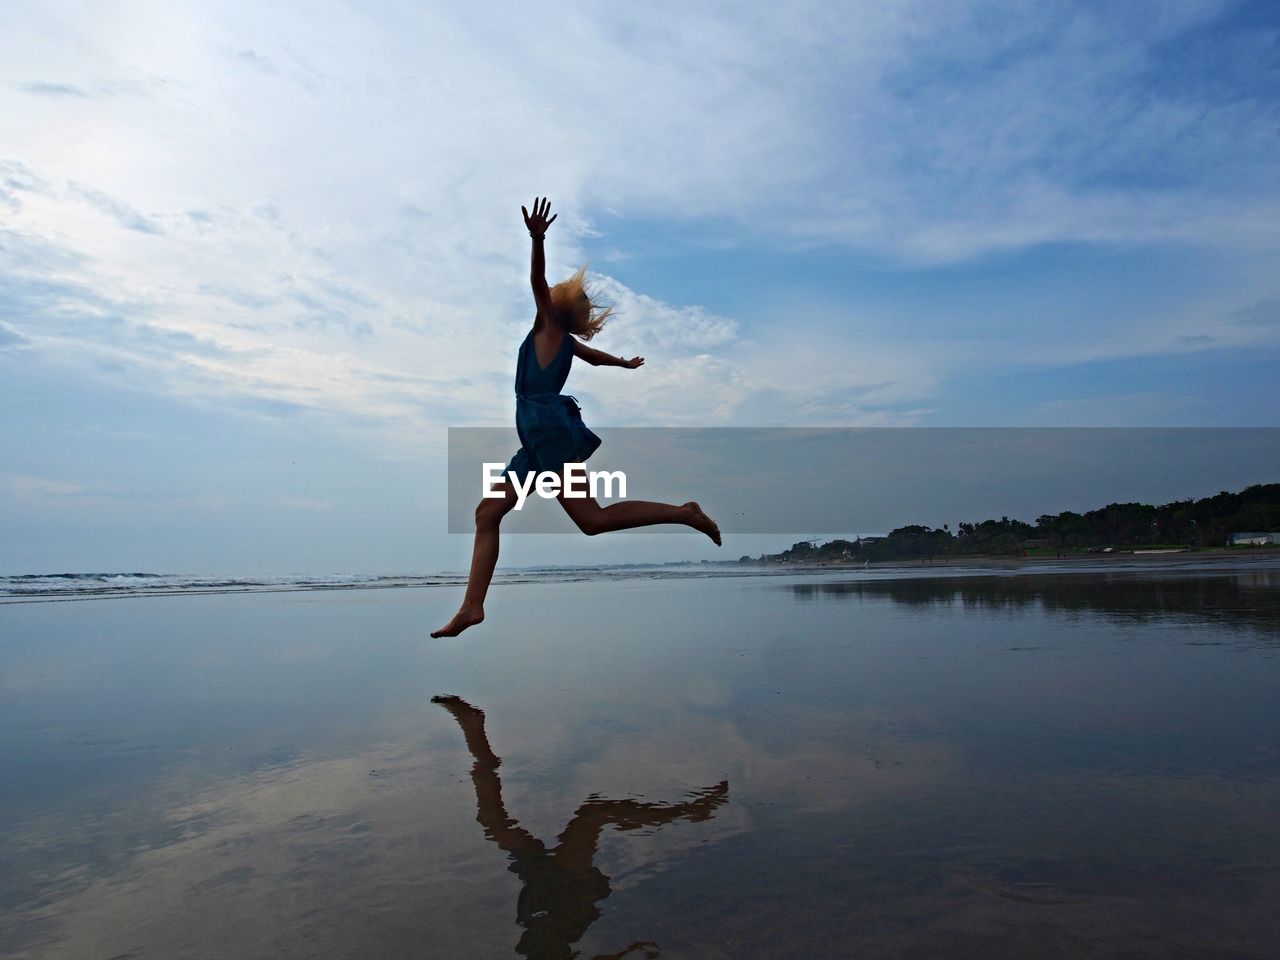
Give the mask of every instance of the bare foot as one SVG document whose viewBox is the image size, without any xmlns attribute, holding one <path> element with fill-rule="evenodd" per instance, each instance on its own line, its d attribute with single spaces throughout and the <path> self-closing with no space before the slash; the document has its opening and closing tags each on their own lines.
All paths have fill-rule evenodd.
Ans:
<svg viewBox="0 0 1280 960">
<path fill-rule="evenodd" d="M 475 707 L 457 695 L 438 695 L 431 698 L 431 702 L 443 706 L 456 717 L 471 715 L 477 715 L 481 718 L 485 717 L 483 711 Z"/>
<path fill-rule="evenodd" d="M 430 634 L 431 638 L 455 637 L 471 626 L 481 623 L 484 619 L 484 613 L 482 608 L 474 608 L 464 605 L 447 624 Z"/>
<path fill-rule="evenodd" d="M 715 522 L 704 513 L 697 502 L 691 501 L 682 505 L 692 513 L 689 524 L 698 530 L 706 534 L 717 546 L 721 546 L 721 537 L 719 529 Z"/>
</svg>

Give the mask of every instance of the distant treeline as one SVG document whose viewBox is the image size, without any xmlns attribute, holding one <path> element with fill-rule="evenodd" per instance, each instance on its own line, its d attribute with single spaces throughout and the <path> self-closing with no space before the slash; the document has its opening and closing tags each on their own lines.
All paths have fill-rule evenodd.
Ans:
<svg viewBox="0 0 1280 960">
<path fill-rule="evenodd" d="M 1280 483 L 1253 485 L 1237 493 L 1224 492 L 1199 500 L 1178 501 L 1159 506 L 1137 503 L 1115 503 L 1081 514 L 1069 511 L 1039 517 L 1034 524 L 1008 518 L 959 524 L 956 531 L 913 524 L 893 530 L 886 538 L 854 541 L 839 539 L 818 545 L 810 541 L 797 543 L 782 553 L 759 558 L 767 562 L 886 561 L 970 556 L 1019 555 L 1026 551 L 1076 551 L 1114 547 L 1157 547 L 1161 546 L 1222 547 L 1233 533 L 1249 531 L 1280 531 Z"/>
</svg>

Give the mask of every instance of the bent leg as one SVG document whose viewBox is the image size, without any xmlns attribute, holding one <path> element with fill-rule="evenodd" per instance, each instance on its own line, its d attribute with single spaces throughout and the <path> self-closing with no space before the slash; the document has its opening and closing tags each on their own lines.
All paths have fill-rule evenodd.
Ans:
<svg viewBox="0 0 1280 960">
<path fill-rule="evenodd" d="M 501 521 L 517 502 L 516 492 L 509 480 L 504 480 L 499 488 L 503 491 L 503 498 L 483 498 L 476 510 L 476 531 L 468 583 L 462 604 L 455 616 L 444 626 L 431 633 L 432 638 L 456 636 L 466 629 L 483 621 L 484 617 L 483 605 L 496 565 L 499 553 L 499 530 Z"/>
<path fill-rule="evenodd" d="M 728 802 L 728 781 L 692 793 L 695 799 L 673 804 L 663 804 L 632 799 L 614 800 L 592 797 L 581 805 L 560 835 L 552 856 L 564 866 L 579 873 L 585 873 L 593 864 L 601 831 L 608 824 L 622 830 L 630 830 L 641 826 L 658 827 L 683 818 L 693 822 L 711 819 L 717 809 Z"/>
<path fill-rule="evenodd" d="M 660 524 L 679 524 L 688 526 L 705 534 L 719 546 L 721 541 L 718 527 L 702 510 L 696 502 L 691 501 L 679 506 L 660 502 L 625 500 L 603 507 L 592 497 L 566 497 L 563 481 L 558 499 L 562 507 L 582 532 L 589 535 Z"/>
</svg>

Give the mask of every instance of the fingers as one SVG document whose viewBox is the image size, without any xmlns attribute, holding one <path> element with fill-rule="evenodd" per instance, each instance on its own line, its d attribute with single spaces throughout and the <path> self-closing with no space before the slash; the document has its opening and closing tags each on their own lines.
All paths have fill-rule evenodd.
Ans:
<svg viewBox="0 0 1280 960">
<path fill-rule="evenodd" d="M 548 220 L 547 217 L 550 208 L 549 199 L 545 197 L 536 197 L 533 205 L 534 209 L 532 217 L 526 207 L 521 207 L 522 213 L 527 226 L 532 230 L 535 224 L 539 224 L 544 228 L 550 226 L 559 215 L 552 215 Z"/>
</svg>

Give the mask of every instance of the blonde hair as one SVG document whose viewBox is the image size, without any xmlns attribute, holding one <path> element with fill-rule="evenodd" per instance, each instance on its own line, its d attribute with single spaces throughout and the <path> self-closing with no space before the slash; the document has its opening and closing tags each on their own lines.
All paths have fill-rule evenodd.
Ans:
<svg viewBox="0 0 1280 960">
<path fill-rule="evenodd" d="M 568 279 L 549 288 L 552 307 L 558 320 L 567 331 L 584 340 L 589 340 L 600 331 L 614 312 L 613 307 L 605 307 L 594 301 L 586 286 L 587 267 L 583 266 Z"/>
</svg>

